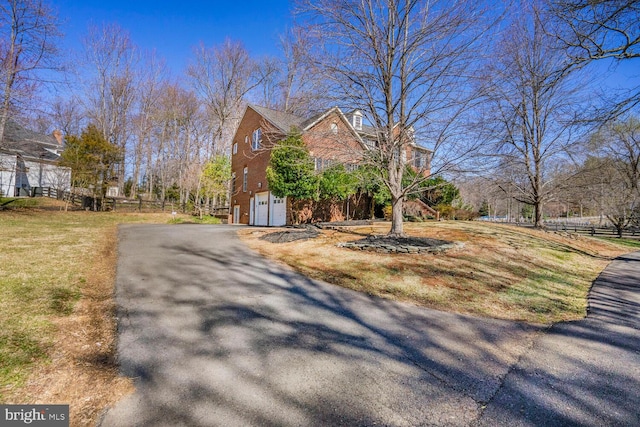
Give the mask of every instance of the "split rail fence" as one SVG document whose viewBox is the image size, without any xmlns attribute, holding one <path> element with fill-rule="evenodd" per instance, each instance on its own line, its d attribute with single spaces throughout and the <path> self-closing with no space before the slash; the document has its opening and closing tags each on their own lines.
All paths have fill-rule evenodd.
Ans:
<svg viewBox="0 0 640 427">
<path fill-rule="evenodd" d="M 166 201 L 153 200 L 117 198 L 113 197 L 97 198 L 67 191 L 60 191 L 54 188 L 44 187 L 34 189 L 32 196 L 37 197 L 48 197 L 68 201 L 70 205 L 80 209 L 113 211 L 124 212 L 163 212 L 167 211 L 172 212 L 178 211 L 186 213 L 188 206 Z M 229 207 L 214 207 L 203 204 L 200 208 L 204 215 L 212 215 L 225 220 L 229 217 Z"/>
</svg>

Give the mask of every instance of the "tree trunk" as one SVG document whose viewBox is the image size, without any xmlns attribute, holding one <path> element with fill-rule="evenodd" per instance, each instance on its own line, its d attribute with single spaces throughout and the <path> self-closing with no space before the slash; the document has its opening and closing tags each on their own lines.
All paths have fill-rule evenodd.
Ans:
<svg viewBox="0 0 640 427">
<path fill-rule="evenodd" d="M 535 218 L 534 227 L 537 228 L 542 228 L 542 203 L 538 201 L 534 203 L 534 212 Z"/>
<path fill-rule="evenodd" d="M 132 179 L 133 183 L 130 192 L 129 198 L 134 200 L 137 196 L 138 192 L 138 185 L 140 176 L 141 162 L 141 156 L 136 153 L 136 157 L 134 165 L 134 169 Z"/>
<path fill-rule="evenodd" d="M 403 223 L 404 220 L 403 215 L 403 211 L 404 197 L 400 197 L 398 198 L 392 197 L 392 218 L 391 229 L 389 233 L 390 236 L 404 236 Z"/>
</svg>

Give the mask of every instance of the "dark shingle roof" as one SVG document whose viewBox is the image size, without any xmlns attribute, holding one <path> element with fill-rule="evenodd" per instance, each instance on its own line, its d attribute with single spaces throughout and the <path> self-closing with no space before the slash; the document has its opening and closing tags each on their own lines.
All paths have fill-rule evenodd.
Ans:
<svg viewBox="0 0 640 427">
<path fill-rule="evenodd" d="M 305 119 L 295 115 L 254 105 L 250 105 L 250 107 L 261 115 L 284 133 L 286 133 L 290 131 L 293 126 L 301 130 L 304 128 Z"/>
<path fill-rule="evenodd" d="M 55 152 L 61 148 L 54 136 L 39 133 L 29 130 L 20 125 L 13 120 L 8 119 L 5 125 L 4 135 L 0 147 L 2 151 L 20 155 L 28 158 L 55 161 L 59 159 L 59 155 Z"/>
<path fill-rule="evenodd" d="M 326 115 L 329 110 L 328 110 L 316 114 L 312 116 L 305 120 L 304 121 L 302 125 L 303 129 L 305 129 L 309 126 L 314 123 L 323 116 Z"/>
<path fill-rule="evenodd" d="M 342 114 L 338 107 L 334 107 L 314 115 L 306 119 L 296 115 L 251 104 L 250 107 L 284 133 L 288 133 L 293 126 L 302 131 L 306 130 L 309 126 L 313 124 L 323 116 L 335 109 Z M 364 141 L 370 141 L 375 144 L 376 138 L 376 128 L 362 123 L 362 129 L 358 130 L 354 129 L 357 135 Z M 351 125 L 350 119 L 354 112 L 359 111 L 355 109 L 344 115 L 347 122 Z M 416 144 L 412 144 L 415 148 L 429 153 L 431 150 Z"/>
</svg>

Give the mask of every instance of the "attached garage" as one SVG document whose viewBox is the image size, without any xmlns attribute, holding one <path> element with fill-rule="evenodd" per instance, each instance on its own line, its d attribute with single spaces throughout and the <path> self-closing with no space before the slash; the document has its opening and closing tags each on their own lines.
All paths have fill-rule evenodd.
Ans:
<svg viewBox="0 0 640 427">
<path fill-rule="evenodd" d="M 255 220 L 255 225 L 260 226 L 265 226 L 269 225 L 268 216 L 269 218 L 269 192 L 265 192 L 263 193 L 257 193 L 254 198 L 255 202 L 254 216 Z"/>
<path fill-rule="evenodd" d="M 286 216 L 287 208 L 286 197 L 282 198 L 278 198 L 272 195 L 271 199 L 270 208 L 270 218 L 269 225 L 274 226 L 281 226 L 286 225 Z"/>
</svg>

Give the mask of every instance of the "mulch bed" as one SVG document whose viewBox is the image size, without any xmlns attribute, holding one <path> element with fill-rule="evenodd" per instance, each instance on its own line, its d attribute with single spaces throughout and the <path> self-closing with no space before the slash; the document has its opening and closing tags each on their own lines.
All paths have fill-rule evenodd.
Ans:
<svg viewBox="0 0 640 427">
<path fill-rule="evenodd" d="M 304 228 L 299 228 L 275 232 L 263 235 L 259 239 L 274 243 L 285 243 L 294 241 L 311 239 L 317 237 L 319 233 L 318 229 L 314 227 L 306 227 Z"/>
<path fill-rule="evenodd" d="M 353 249 L 386 253 L 437 253 L 458 247 L 460 244 L 442 240 L 429 238 L 405 236 L 406 237 L 396 237 L 381 235 L 372 235 L 356 241 L 341 243 L 337 246 Z M 259 239 L 272 243 L 285 243 L 316 238 L 320 233 L 317 227 L 313 226 L 298 226 L 298 227 L 266 234 Z M 336 230 L 341 231 L 341 227 L 335 227 Z"/>
<path fill-rule="evenodd" d="M 338 246 L 351 249 L 385 253 L 407 253 L 411 254 L 432 253 L 440 253 L 463 246 L 459 243 L 450 242 L 436 239 L 417 237 L 368 236 L 362 239 L 350 242 L 339 243 Z"/>
<path fill-rule="evenodd" d="M 445 244 L 449 244 L 452 242 L 429 238 L 405 236 L 407 237 L 393 237 L 381 235 L 373 235 L 352 243 L 374 243 L 380 245 L 403 246 L 426 247 L 440 246 Z"/>
</svg>

